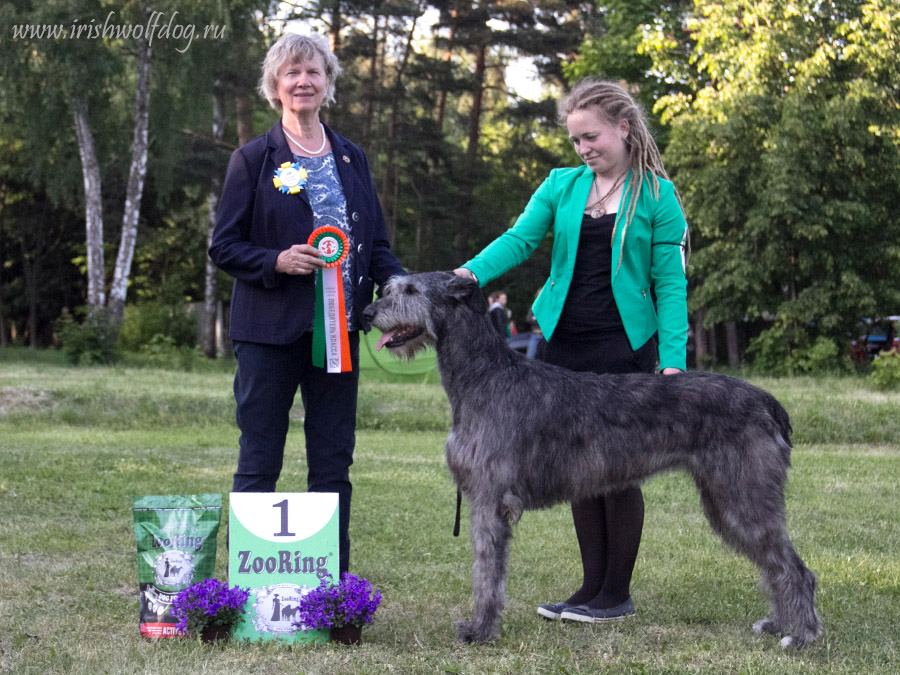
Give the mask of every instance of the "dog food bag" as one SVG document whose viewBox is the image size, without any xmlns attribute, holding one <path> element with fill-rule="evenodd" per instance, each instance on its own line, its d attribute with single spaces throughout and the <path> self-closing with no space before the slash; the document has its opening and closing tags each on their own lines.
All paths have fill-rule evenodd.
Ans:
<svg viewBox="0 0 900 675">
<path fill-rule="evenodd" d="M 166 638 L 176 636 L 176 620 L 171 615 L 171 606 L 178 593 L 192 584 L 214 576 L 216 552 L 216 538 L 220 522 L 222 507 L 222 494 L 195 495 L 143 496 L 133 498 L 134 527 L 137 545 L 138 575 L 140 590 L 140 634 L 148 638 Z"/>
</svg>

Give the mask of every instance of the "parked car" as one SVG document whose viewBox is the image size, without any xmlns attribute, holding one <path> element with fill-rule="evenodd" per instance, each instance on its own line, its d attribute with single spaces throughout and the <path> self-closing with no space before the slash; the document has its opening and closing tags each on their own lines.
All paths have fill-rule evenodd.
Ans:
<svg viewBox="0 0 900 675">
<path fill-rule="evenodd" d="M 900 352 L 900 314 L 876 319 L 865 318 L 861 321 L 857 339 L 851 341 L 851 356 L 857 363 L 866 363 L 877 357 L 880 352 L 887 351 Z"/>
</svg>

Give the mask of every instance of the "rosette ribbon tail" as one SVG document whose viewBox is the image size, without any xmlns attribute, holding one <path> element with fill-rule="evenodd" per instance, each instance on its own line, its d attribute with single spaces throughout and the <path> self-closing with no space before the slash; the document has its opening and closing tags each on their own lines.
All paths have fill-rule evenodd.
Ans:
<svg viewBox="0 0 900 675">
<path fill-rule="evenodd" d="M 317 248 L 326 264 L 324 269 L 317 271 L 316 284 L 316 295 L 312 349 L 313 366 L 325 368 L 329 373 L 351 372 L 352 368 L 341 263 L 346 259 L 349 247 L 349 242 L 345 234 L 337 228 L 327 226 L 316 229 L 310 236 L 309 244 Z"/>
<path fill-rule="evenodd" d="M 330 373 L 350 372 L 352 370 L 342 274 L 340 265 L 329 267 L 317 272 L 317 291 L 313 337 L 313 365 L 324 368 Z"/>
</svg>

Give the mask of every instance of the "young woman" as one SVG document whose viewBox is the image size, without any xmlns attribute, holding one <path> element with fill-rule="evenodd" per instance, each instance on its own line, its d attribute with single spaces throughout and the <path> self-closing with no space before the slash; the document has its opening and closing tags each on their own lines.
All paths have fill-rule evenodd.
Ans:
<svg viewBox="0 0 900 675">
<path fill-rule="evenodd" d="M 527 259 L 552 227 L 553 231 L 552 270 L 533 306 L 533 313 L 547 342 L 544 361 L 573 370 L 599 373 L 658 372 L 668 375 L 684 371 L 688 328 L 685 269 L 689 234 L 682 209 L 640 107 L 619 84 L 591 78 L 578 82 L 559 104 L 559 116 L 584 166 L 554 170 L 537 190 L 514 226 L 455 272 L 485 285 Z M 546 618 L 593 622 L 617 621 L 635 613 L 629 587 L 641 537 L 644 509 L 641 487 L 634 485 L 620 492 L 601 494 L 571 505 L 582 561 L 583 585 L 564 601 L 539 606 L 538 613 Z"/>
</svg>

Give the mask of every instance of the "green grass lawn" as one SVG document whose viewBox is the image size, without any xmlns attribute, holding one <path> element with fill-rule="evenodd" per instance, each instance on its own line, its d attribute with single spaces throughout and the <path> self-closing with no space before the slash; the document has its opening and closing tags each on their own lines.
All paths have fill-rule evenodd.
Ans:
<svg viewBox="0 0 900 675">
<path fill-rule="evenodd" d="M 761 379 L 754 382 L 778 396 L 793 417 L 795 447 L 787 497 L 789 531 L 800 554 L 819 577 L 819 607 L 827 633 L 818 643 L 801 652 L 780 650 L 777 639 L 754 635 L 748 627 L 767 612 L 752 565 L 721 545 L 705 522 L 691 482 L 680 473 L 657 477 L 645 485 L 646 524 L 632 590 L 639 614 L 627 623 L 595 626 L 542 621 L 535 612 L 536 604 L 564 599 L 579 579 L 577 547 L 567 506 L 526 514 L 516 528 L 502 637 L 488 646 L 457 645 L 452 624 L 471 613 L 471 552 L 464 508 L 462 537 L 452 538 L 455 492 L 442 456 L 450 411 L 433 369 L 408 367 L 405 375 L 386 372 L 364 357 L 353 481 L 353 571 L 371 579 L 386 598 L 358 648 L 233 644 L 209 646 L 190 640 L 144 641 L 139 635 L 132 495 L 228 492 L 236 459 L 237 431 L 233 421 L 232 374 L 227 365 L 204 372 L 181 372 L 135 367 L 69 368 L 55 354 L 0 351 L 0 673 L 352 673 L 897 673 L 900 651 L 900 394 L 873 394 L 861 379 Z M 301 407 L 297 400 L 280 489 L 301 491 L 305 483 Z M 217 575 L 225 578 L 224 519 L 217 558 Z"/>
</svg>

